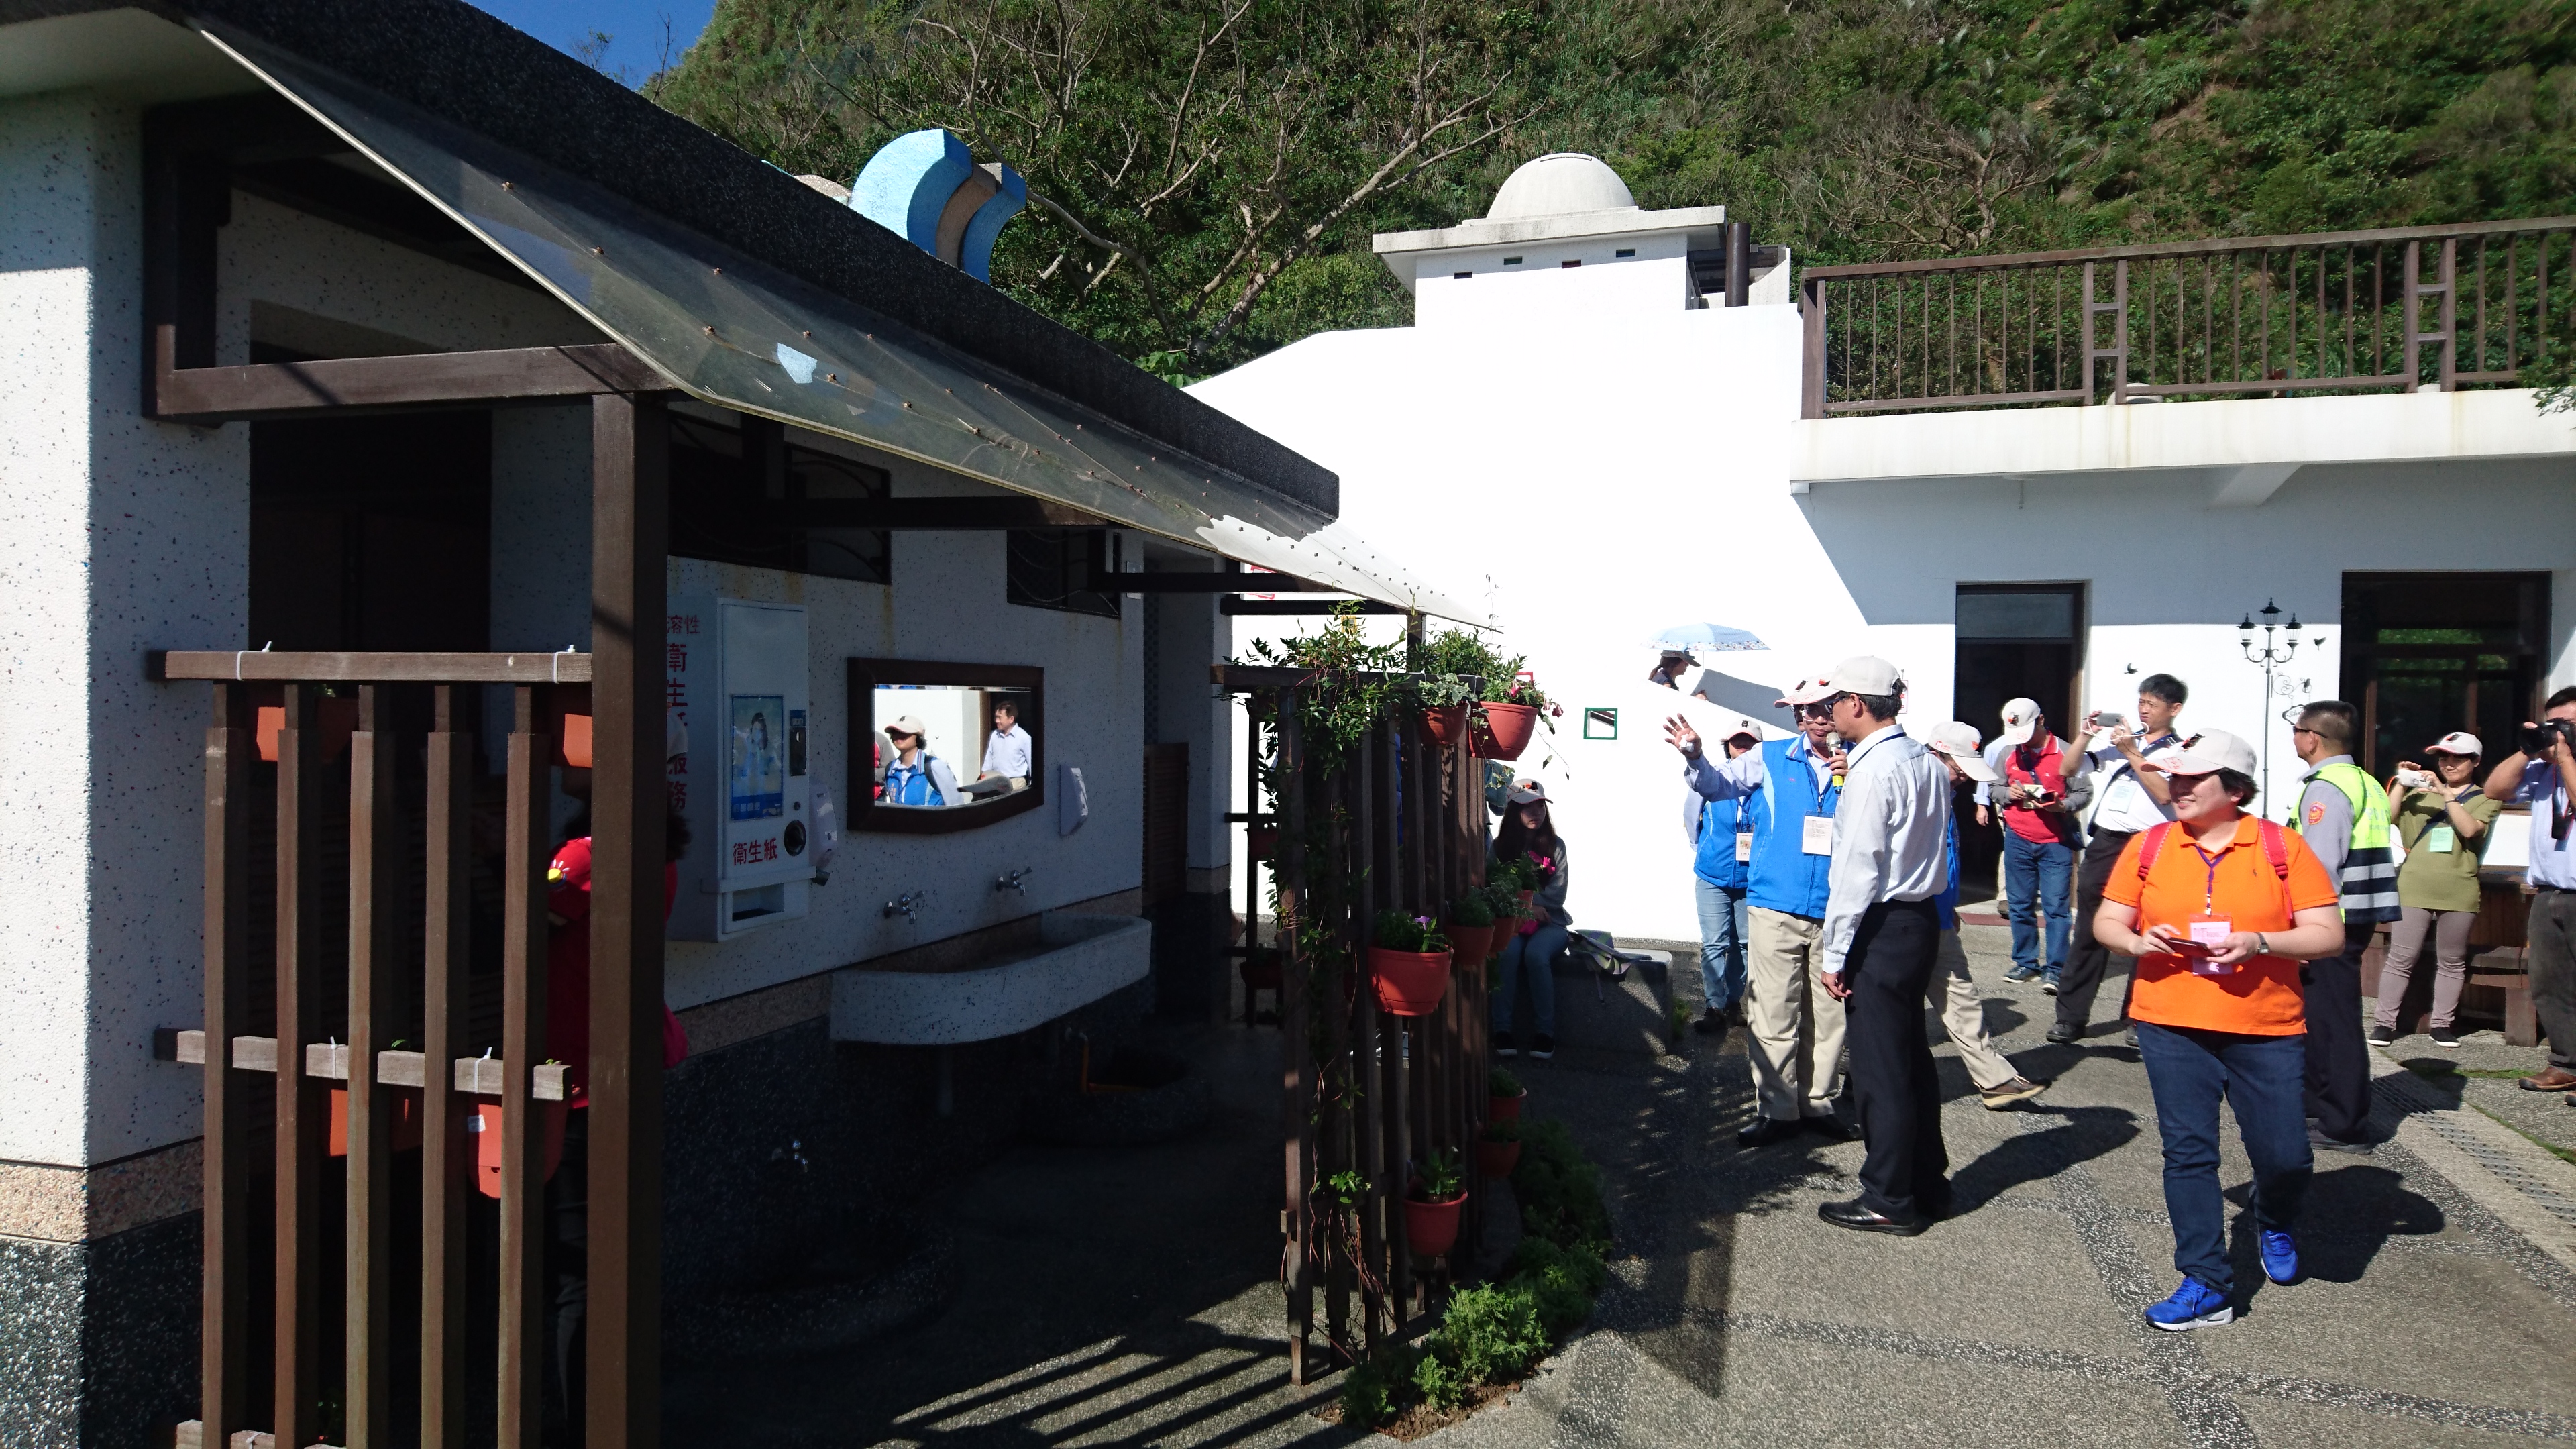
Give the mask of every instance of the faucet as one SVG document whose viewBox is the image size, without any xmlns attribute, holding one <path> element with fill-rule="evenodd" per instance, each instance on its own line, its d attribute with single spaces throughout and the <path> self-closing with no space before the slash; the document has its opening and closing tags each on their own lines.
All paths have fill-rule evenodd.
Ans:
<svg viewBox="0 0 2576 1449">
<path fill-rule="evenodd" d="M 1024 897 L 1026 893 L 1025 881 L 1033 872 L 1033 868 L 1024 867 L 1010 872 L 997 878 L 993 886 L 997 892 L 1006 890 L 1017 891 Z"/>
<path fill-rule="evenodd" d="M 928 893 L 926 889 L 904 892 L 883 907 L 882 916 L 887 919 L 900 914 L 908 920 L 914 919 L 917 907 L 925 901 Z"/>
</svg>

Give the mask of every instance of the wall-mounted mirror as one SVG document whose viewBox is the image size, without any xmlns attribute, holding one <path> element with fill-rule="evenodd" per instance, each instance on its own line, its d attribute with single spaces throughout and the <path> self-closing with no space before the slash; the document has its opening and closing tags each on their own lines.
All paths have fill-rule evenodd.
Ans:
<svg viewBox="0 0 2576 1449">
<path fill-rule="evenodd" d="M 855 658 L 848 660 L 851 785 L 850 825 L 853 829 L 922 833 L 971 829 L 1035 808 L 1043 802 L 1044 672 L 1041 668 L 949 662 Z"/>
</svg>

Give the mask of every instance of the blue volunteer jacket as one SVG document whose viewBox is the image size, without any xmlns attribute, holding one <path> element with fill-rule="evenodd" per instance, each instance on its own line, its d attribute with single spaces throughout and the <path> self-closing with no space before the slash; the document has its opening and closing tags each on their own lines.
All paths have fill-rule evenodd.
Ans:
<svg viewBox="0 0 2576 1449">
<path fill-rule="evenodd" d="M 1804 739 L 1794 736 L 1761 744 L 1767 784 L 1744 802 L 1754 821 L 1747 901 L 1752 906 L 1820 920 L 1825 915 L 1829 893 L 1829 855 L 1806 853 L 1803 847 L 1804 821 L 1810 815 L 1832 816 L 1839 800 L 1841 788 L 1829 784 L 1819 793 L 1813 773 L 1803 757 Z"/>
<path fill-rule="evenodd" d="M 1740 890 L 1746 888 L 1749 870 L 1748 864 L 1737 859 L 1736 845 L 1738 832 L 1748 820 L 1746 812 L 1751 800 L 1733 798 L 1718 800 L 1701 800 L 1696 835 L 1694 870 L 1700 880 L 1719 887 Z"/>
</svg>

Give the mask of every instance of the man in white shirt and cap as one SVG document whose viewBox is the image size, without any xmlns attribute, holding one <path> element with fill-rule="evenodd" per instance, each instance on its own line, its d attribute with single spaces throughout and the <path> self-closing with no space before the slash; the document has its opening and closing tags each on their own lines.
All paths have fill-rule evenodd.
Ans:
<svg viewBox="0 0 2576 1449">
<path fill-rule="evenodd" d="M 1838 1227 L 1911 1236 L 1950 1209 L 1947 1154 L 1939 1123 L 1941 1097 L 1923 1010 L 1940 943 L 1936 898 L 1946 887 L 1952 784 L 1948 767 L 1895 723 L 1905 686 L 1895 665 L 1874 656 L 1857 656 L 1836 666 L 1823 680 L 1836 734 L 1854 742 L 1833 827 L 1828 902 L 1821 939 L 1825 989 L 1845 1003 L 1851 1072 L 1865 1146 L 1858 1198 L 1822 1205 L 1819 1216 Z"/>
</svg>

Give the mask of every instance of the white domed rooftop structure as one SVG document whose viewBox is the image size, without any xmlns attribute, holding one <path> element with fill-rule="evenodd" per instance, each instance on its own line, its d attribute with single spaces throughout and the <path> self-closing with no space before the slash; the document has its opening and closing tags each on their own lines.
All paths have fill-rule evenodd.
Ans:
<svg viewBox="0 0 2576 1449">
<path fill-rule="evenodd" d="M 1564 216 L 1582 213 L 1639 209 L 1629 189 L 1613 169 L 1596 157 L 1580 153 L 1549 153 L 1523 164 L 1508 177 L 1496 194 L 1484 220 L 1491 222 Z"/>
</svg>

